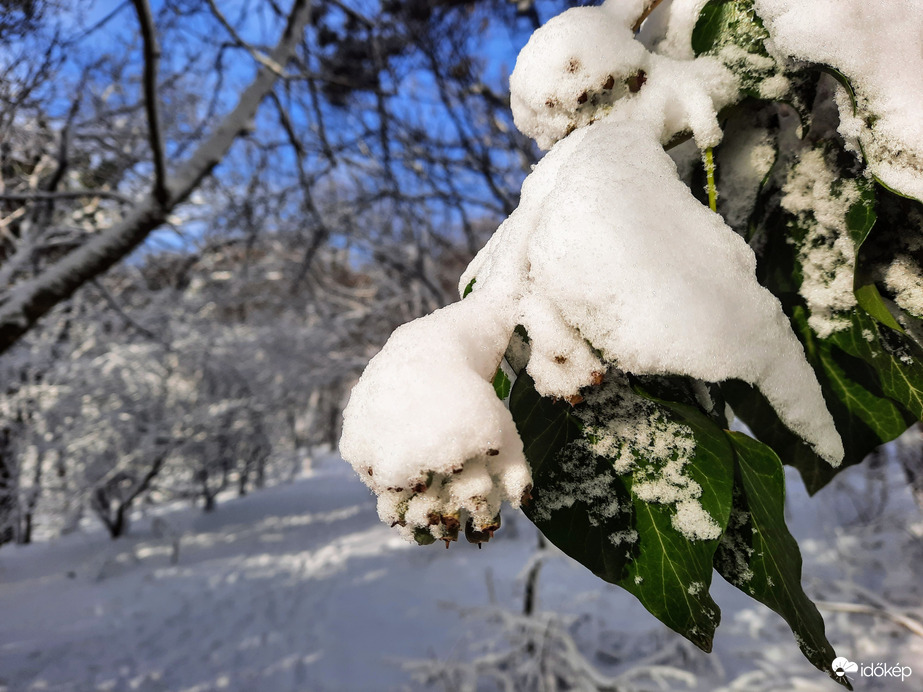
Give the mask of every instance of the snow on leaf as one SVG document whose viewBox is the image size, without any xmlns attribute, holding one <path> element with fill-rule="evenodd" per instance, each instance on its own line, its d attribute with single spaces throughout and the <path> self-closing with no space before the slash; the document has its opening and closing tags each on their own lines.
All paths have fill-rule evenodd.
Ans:
<svg viewBox="0 0 923 692">
<path fill-rule="evenodd" d="M 752 97 L 773 100 L 782 100 L 789 97 L 792 84 L 784 63 L 769 53 L 765 44 L 769 34 L 754 10 L 753 0 L 712 0 L 703 7 L 691 36 L 692 47 L 696 55 L 715 55 L 738 76 L 742 91 Z"/>
<path fill-rule="evenodd" d="M 774 404 L 783 420 L 834 464 L 842 457 L 842 448 L 813 375 L 776 299 L 756 282 L 754 253 L 737 234 L 695 199 L 653 133 L 640 124 L 605 120 L 586 127 L 561 142 L 541 161 L 523 187 L 521 205 L 469 267 L 462 281 L 477 273 L 480 285 L 515 282 L 520 299 L 518 317 L 532 338 L 532 356 L 528 369 L 542 395 L 570 397 L 592 381 L 592 372 L 601 368 L 593 353 L 633 374 L 683 374 L 713 383 L 734 377 L 756 384 Z"/>
<path fill-rule="evenodd" d="M 803 153 L 791 171 L 783 189 L 782 208 L 795 216 L 793 239 L 798 248 L 798 260 L 802 277 L 799 292 L 804 299 L 810 312 L 809 325 L 822 339 L 849 326 L 848 312 L 858 304 L 853 289 L 857 248 L 872 223 L 862 224 L 865 231 L 862 238 L 852 236 L 849 220 L 850 210 L 857 206 L 871 211 L 871 205 L 861 205 L 863 189 L 856 180 L 841 178 L 840 172 L 829 166 L 824 148 L 816 148 Z"/>
<path fill-rule="evenodd" d="M 848 80 L 853 95 L 841 87 L 837 97 L 841 121 L 839 131 L 855 150 L 861 151 L 874 175 L 901 194 L 923 200 L 923 124 L 919 116 L 923 103 L 923 53 L 919 50 L 923 37 L 923 6 L 913 0 L 899 0 L 887 3 L 871 3 L 864 0 L 755 0 L 755 7 L 769 32 L 776 51 L 792 58 L 831 66 Z"/>
<path fill-rule="evenodd" d="M 380 513 L 410 538 L 422 531 L 452 541 L 466 513 L 474 518 L 476 532 L 493 525 L 502 500 L 516 505 L 531 480 L 512 418 L 490 384 L 515 327 L 522 326 L 529 335 L 528 371 L 539 394 L 579 402 L 582 388 L 598 383 L 610 366 L 631 374 L 678 374 L 716 383 L 734 377 L 757 385 L 783 421 L 834 466 L 843 457 L 843 448 L 818 384 L 776 298 L 756 282 L 754 253 L 738 235 L 692 196 L 662 146 L 689 131 L 701 149 L 721 141 L 717 111 L 740 97 L 737 78 L 713 56 L 679 59 L 649 51 L 629 30 L 644 6 L 642 2 L 570 10 L 538 31 L 520 56 L 511 84 L 516 124 L 552 148 L 523 184 L 520 205 L 500 227 L 459 280 L 463 301 L 398 329 L 361 378 L 345 411 L 341 451 L 367 484 L 380 494 Z M 705 526 L 705 516 L 685 504 L 682 514 L 691 524 Z"/>
<path fill-rule="evenodd" d="M 731 450 L 722 432 L 708 417 L 688 406 L 641 397 L 619 373 L 610 373 L 608 380 L 576 407 L 540 396 L 526 373 L 516 380 L 511 397 L 511 409 L 525 444 L 525 453 L 533 468 L 535 483 L 532 501 L 523 505 L 526 513 L 550 541 L 605 580 L 619 585 L 635 595 L 652 614 L 704 650 L 708 651 L 721 614 L 708 593 L 712 570 L 712 555 L 730 512 L 733 471 Z M 649 492 L 656 484 L 665 492 L 654 498 Z"/>
</svg>

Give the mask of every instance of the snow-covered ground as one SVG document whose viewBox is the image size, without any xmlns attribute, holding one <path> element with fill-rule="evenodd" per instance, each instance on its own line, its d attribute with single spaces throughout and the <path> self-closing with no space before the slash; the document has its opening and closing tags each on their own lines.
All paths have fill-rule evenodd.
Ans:
<svg viewBox="0 0 923 692">
<path fill-rule="evenodd" d="M 379 691 L 423 688 L 406 664 L 439 661 L 441 669 L 454 671 L 456 682 L 434 688 L 450 689 L 465 677 L 465 662 L 503 653 L 502 617 L 513 640 L 523 596 L 523 575 L 535 553 L 536 535 L 528 521 L 507 511 L 498 537 L 481 550 L 462 541 L 447 551 L 438 544 L 424 548 L 405 543 L 377 520 L 373 498 L 344 462 L 330 456 L 316 460 L 315 471 L 293 483 L 224 502 L 211 516 L 186 508 L 136 522 L 130 537 L 113 543 L 101 532 L 80 532 L 52 542 L 0 549 L 0 690 L 103 690 Z M 789 480 L 790 523 L 804 551 L 806 579 L 810 594 L 823 602 L 831 640 L 840 653 L 857 662 L 910 665 L 914 674 L 906 680 L 859 678 L 856 689 L 923 690 L 923 635 L 910 632 L 923 618 L 923 521 L 895 468 L 886 482 L 870 481 L 859 467 L 843 474 L 843 480 L 809 501 L 795 476 Z M 724 613 L 712 656 L 703 654 L 663 628 L 625 592 L 601 583 L 578 564 L 547 551 L 539 579 L 538 614 L 547 629 L 559 624 L 555 647 L 572 640 L 591 666 L 607 675 L 623 675 L 623 689 L 833 690 L 838 688 L 803 661 L 783 621 L 717 578 L 713 592 Z M 873 614 L 849 613 L 843 604 L 864 604 Z M 178 561 L 173 565 L 174 535 L 180 535 Z"/>
</svg>

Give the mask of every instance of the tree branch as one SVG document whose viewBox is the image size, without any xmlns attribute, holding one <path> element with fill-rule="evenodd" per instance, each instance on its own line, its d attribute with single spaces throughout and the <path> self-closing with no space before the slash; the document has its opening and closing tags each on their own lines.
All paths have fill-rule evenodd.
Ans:
<svg viewBox="0 0 923 692">
<path fill-rule="evenodd" d="M 903 627 L 915 635 L 923 637 L 923 623 L 905 615 L 869 605 L 843 602 L 832 602 L 815 600 L 815 604 L 818 608 L 831 611 L 844 613 L 870 615 L 887 619 Z"/>
<path fill-rule="evenodd" d="M 93 279 L 92 284 L 104 299 L 111 309 L 115 311 L 125 322 L 147 338 L 163 346 L 168 351 L 172 350 L 171 345 L 160 337 L 160 336 L 141 324 L 128 314 L 125 311 L 112 294 L 97 280 Z"/>
<path fill-rule="evenodd" d="M 155 199 L 164 205 L 168 199 L 166 183 L 166 167 L 162 133 L 159 114 L 157 85 L 159 63 L 161 55 L 161 50 L 157 39 L 152 12 L 148 0 L 132 0 L 137 13 L 144 46 L 144 91 L 145 107 L 148 124 L 148 137 L 151 148 L 155 172 L 153 192 Z"/>
<path fill-rule="evenodd" d="M 102 198 L 112 199 L 125 204 L 133 204 L 132 199 L 118 192 L 105 190 L 89 190 L 41 191 L 42 190 L 18 193 L 0 193 L 0 201 L 27 201 L 67 199 L 97 197 Z"/>
<path fill-rule="evenodd" d="M 185 199 L 225 156 L 236 138 L 250 128 L 259 105 L 272 88 L 277 78 L 273 71 L 265 67 L 259 70 L 253 81 L 244 91 L 235 107 L 166 183 L 167 197 L 165 204 L 160 202 L 151 194 L 140 201 L 121 222 L 101 231 L 85 244 L 49 267 L 35 278 L 19 286 L 7 295 L 0 309 L 0 353 L 7 351 L 43 316 L 56 305 L 70 297 L 80 286 L 104 272 L 140 245 L 154 229 L 161 225 L 174 207 Z M 294 0 L 285 29 L 270 57 L 279 64 L 287 63 L 302 36 L 310 15 L 311 0 Z"/>
<path fill-rule="evenodd" d="M 230 35 L 236 45 L 246 50 L 251 56 L 256 61 L 261 65 L 271 70 L 279 77 L 285 77 L 285 70 L 280 64 L 244 40 L 220 11 L 213 0 L 206 0 L 213 14 L 219 22 Z"/>
<path fill-rule="evenodd" d="M 632 29 L 635 34 L 639 32 L 644 21 L 663 0 L 647 0 L 641 16 L 637 20 Z"/>
</svg>

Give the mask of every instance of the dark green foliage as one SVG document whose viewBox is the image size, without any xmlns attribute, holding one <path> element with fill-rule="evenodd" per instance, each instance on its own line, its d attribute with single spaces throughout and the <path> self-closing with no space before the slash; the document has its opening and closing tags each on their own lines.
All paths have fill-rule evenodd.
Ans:
<svg viewBox="0 0 923 692">
<path fill-rule="evenodd" d="M 524 510 L 551 542 L 606 581 L 617 584 L 634 594 L 653 615 L 706 651 L 710 651 L 714 632 L 720 619 L 720 610 L 708 594 L 717 540 L 691 540 L 673 526 L 676 510 L 670 506 L 639 499 L 631 488 L 651 465 L 650 459 L 635 456 L 636 472 L 624 475 L 615 474 L 613 460 L 593 453 L 578 442 L 586 437 L 576 410 L 568 404 L 539 397 L 528 374 L 522 373 L 513 388 L 510 403 L 533 473 L 533 499 Z M 700 505 L 721 528 L 725 527 L 730 513 L 733 481 L 733 455 L 721 429 L 705 413 L 685 404 L 647 399 L 661 414 L 691 430 L 695 440 L 695 454 L 684 470 L 701 488 Z M 583 493 L 572 504 L 549 511 L 543 510 L 561 490 L 562 481 L 576 483 L 589 479 L 606 487 Z M 577 406 L 584 408 L 594 404 L 582 403 Z"/>
<path fill-rule="evenodd" d="M 548 539 L 603 579 L 631 591 L 653 615 L 708 652 L 721 612 L 708 594 L 713 568 L 739 589 L 778 613 L 789 624 L 803 653 L 812 664 L 849 688 L 829 667 L 836 654 L 826 638 L 823 620 L 801 585 L 802 556 L 784 521 L 784 463 L 797 469 L 811 495 L 923 418 L 923 348 L 920 343 L 922 306 L 899 307 L 883 277 L 898 251 L 923 264 L 923 205 L 887 189 L 866 172 L 863 159 L 845 146 L 833 122 L 813 102 L 832 96 L 825 66 L 777 62 L 764 46 L 769 34 L 754 10 L 753 0 L 712 0 L 704 6 L 691 38 L 696 55 L 716 55 L 738 76 L 746 99 L 719 115 L 725 127 L 759 127 L 775 153 L 771 168 L 743 210 L 737 209 L 736 229 L 755 249 L 758 280 L 778 298 L 814 372 L 845 449 L 845 459 L 835 468 L 786 427 L 759 390 L 742 382 L 703 383 L 679 376 L 636 377 L 611 371 L 602 387 L 610 386 L 612 377 L 627 377 L 628 389 L 653 419 L 671 423 L 658 429 L 668 450 L 678 429 L 694 444 L 682 471 L 702 489 L 696 500 L 715 523 L 719 537 L 684 533 L 676 506 L 640 490 L 641 484 L 663 471 L 662 448 L 597 444 L 607 416 L 616 421 L 621 414 L 589 387 L 576 405 L 540 397 L 524 369 L 513 384 L 509 402 L 533 472 L 534 487 L 525 511 Z M 836 180 L 825 189 L 808 180 L 803 195 L 817 206 L 794 213 L 785 201 L 797 165 L 808 154 L 822 157 Z M 827 249 L 851 272 L 853 295 L 842 301 L 829 306 L 830 313 L 810 313 L 818 304 L 807 280 L 842 287 L 842 277 L 815 260 Z M 758 439 L 727 430 L 726 403 Z M 774 76 L 791 86 L 784 95 L 762 87 Z M 797 135 L 783 127 L 795 128 L 790 108 L 801 118 Z M 856 97 L 843 75 L 834 76 Z M 495 380 L 499 396 L 506 390 Z"/>
<path fill-rule="evenodd" d="M 807 597 L 801 586 L 802 559 L 796 542 L 789 532 L 784 520 L 784 502 L 785 490 L 783 469 L 778 457 L 770 448 L 741 433 L 727 432 L 733 446 L 736 465 L 733 516 L 715 554 L 714 568 L 729 582 L 782 616 L 792 629 L 802 653 L 815 666 L 849 688 L 849 682 L 834 675 L 829 664 L 837 656 L 825 635 L 824 622 L 813 602 Z"/>
</svg>

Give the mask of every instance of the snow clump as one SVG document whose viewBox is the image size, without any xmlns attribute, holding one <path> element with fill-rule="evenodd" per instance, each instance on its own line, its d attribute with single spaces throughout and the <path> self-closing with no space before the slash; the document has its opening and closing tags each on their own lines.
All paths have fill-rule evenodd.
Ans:
<svg viewBox="0 0 923 692">
<path fill-rule="evenodd" d="M 643 45 L 635 40 L 629 24 L 614 12 L 607 12 L 595 7 L 577 7 L 553 18 L 535 32 L 521 53 L 510 78 L 511 104 L 516 126 L 525 134 L 534 138 L 542 149 L 547 149 L 571 132 L 596 120 L 619 99 L 632 91 L 637 92 L 648 67 L 650 55 Z"/>
<path fill-rule="evenodd" d="M 734 76 L 717 58 L 675 59 L 651 51 L 635 37 L 632 28 L 646 3 L 637 0 L 610 0 L 600 7 L 580 7 L 567 10 L 536 31 L 519 56 L 510 79 L 511 103 L 515 124 L 520 131 L 533 138 L 542 149 L 547 149 L 570 133 L 603 117 L 643 121 L 657 125 L 659 139 L 665 144 L 676 134 L 690 130 L 700 148 L 714 146 L 722 139 L 716 112 L 738 99 L 738 85 Z"/>
<path fill-rule="evenodd" d="M 799 224 L 807 228 L 805 236 L 798 244 L 798 260 L 803 276 L 799 292 L 805 300 L 810 313 L 808 323 L 821 339 L 850 327 L 851 321 L 848 313 L 858 304 L 853 289 L 856 247 L 847 227 L 847 215 L 850 208 L 860 199 L 860 189 L 855 180 L 840 179 L 839 173 L 828 165 L 823 150 L 818 148 L 803 153 L 783 188 L 782 208 L 798 217 Z"/>
<path fill-rule="evenodd" d="M 490 532 L 499 524 L 499 507 L 504 500 L 516 507 L 531 486 L 531 475 L 512 416 L 494 392 L 491 381 L 515 326 L 505 312 L 490 304 L 488 292 L 482 292 L 397 329 L 354 387 L 344 418 L 340 450 L 366 484 L 379 495 L 379 514 L 383 520 L 399 528 L 404 537 L 424 542 L 456 539 L 459 527 L 471 521 L 467 532 Z"/>
</svg>

